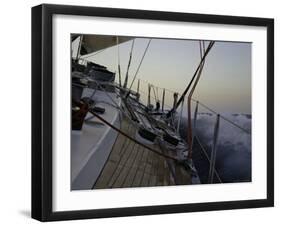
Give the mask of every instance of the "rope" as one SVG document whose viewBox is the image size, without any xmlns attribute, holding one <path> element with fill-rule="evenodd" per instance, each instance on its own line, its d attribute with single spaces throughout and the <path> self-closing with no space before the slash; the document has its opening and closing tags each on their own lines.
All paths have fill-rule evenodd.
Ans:
<svg viewBox="0 0 281 226">
<path fill-rule="evenodd" d="M 130 136 L 113 125 L 111 124 L 103 118 L 96 113 L 92 111 L 89 112 L 91 113 L 101 121 L 116 131 L 132 141 L 141 146 L 163 157 L 177 161 L 178 161 L 178 159 L 172 156 L 164 154 L 165 153 L 160 153 L 160 152 L 143 144 Z"/>
</svg>

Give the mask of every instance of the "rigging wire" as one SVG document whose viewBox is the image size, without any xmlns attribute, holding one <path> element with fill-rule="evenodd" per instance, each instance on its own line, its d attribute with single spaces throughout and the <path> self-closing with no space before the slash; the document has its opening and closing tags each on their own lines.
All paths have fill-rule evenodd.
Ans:
<svg viewBox="0 0 281 226">
<path fill-rule="evenodd" d="M 131 62 L 133 49 L 134 49 L 134 45 L 135 39 L 133 39 L 130 52 L 129 59 L 127 67 L 126 75 L 124 83 L 124 86 L 122 87 L 126 88 L 127 87 L 128 79 L 128 75 Z"/>
<path fill-rule="evenodd" d="M 202 59 L 202 54 L 203 56 L 201 44 L 201 40 L 199 40 L 199 44 L 200 54 L 201 61 Z M 203 40 L 203 42 L 204 42 L 204 41 Z"/>
<path fill-rule="evenodd" d="M 184 100 L 185 96 L 187 93 L 195 78 L 198 73 L 198 72 L 200 69 L 202 64 L 209 52 L 213 46 L 215 42 L 213 41 L 211 41 L 208 46 L 205 53 L 200 62 L 193 76 L 192 77 L 192 78 L 187 87 L 176 104 L 176 106 L 171 109 L 167 115 L 167 116 L 171 116 L 173 112 L 177 109 L 181 102 Z"/>
<path fill-rule="evenodd" d="M 192 96 L 199 81 L 202 73 L 205 62 L 205 58 L 202 62 L 201 66 L 197 75 L 196 79 L 190 92 L 188 96 L 187 103 L 188 120 L 188 124 L 187 127 L 188 131 L 187 138 L 189 146 L 190 148 L 192 145 L 192 141 L 193 137 L 192 132 L 191 113 L 191 102 Z M 202 56 L 206 53 L 202 53 L 202 49 L 203 49 L 201 41 L 199 41 L 199 46 L 201 61 L 203 57 Z M 188 152 L 188 157 L 191 158 L 192 153 L 192 149 L 191 148 L 189 154 Z"/>
<path fill-rule="evenodd" d="M 149 46 L 152 40 L 153 39 L 149 39 L 148 43 L 142 57 L 138 67 L 136 71 L 133 79 L 129 88 L 130 91 L 135 80 L 141 66 L 144 58 L 147 52 Z"/>
</svg>

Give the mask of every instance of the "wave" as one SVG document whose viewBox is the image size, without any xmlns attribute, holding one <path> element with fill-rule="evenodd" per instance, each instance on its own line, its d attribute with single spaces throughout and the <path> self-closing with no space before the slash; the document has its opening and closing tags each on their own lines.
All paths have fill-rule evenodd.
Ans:
<svg viewBox="0 0 281 226">
<path fill-rule="evenodd" d="M 251 182 L 251 132 L 248 134 L 221 118 L 220 122 L 218 138 L 216 163 L 215 167 L 222 181 L 226 183 L 231 182 Z M 214 128 L 216 120 L 216 115 L 209 113 L 197 113 L 196 129 L 193 129 L 193 133 L 195 133 L 207 151 L 209 157 L 212 148 L 213 140 Z M 236 114 L 230 113 L 228 114 L 224 114 L 225 117 L 239 125 L 248 131 L 251 131 L 251 115 L 247 114 Z M 186 118 L 183 118 L 180 127 L 180 133 L 183 138 L 186 138 L 187 134 L 187 122 Z M 193 159 L 195 165 L 197 169 L 201 167 L 205 169 L 208 169 L 206 161 Z M 208 178 L 208 171 L 209 170 L 205 170 L 198 175 L 203 178 Z M 198 151 L 196 147 L 193 152 Z"/>
</svg>

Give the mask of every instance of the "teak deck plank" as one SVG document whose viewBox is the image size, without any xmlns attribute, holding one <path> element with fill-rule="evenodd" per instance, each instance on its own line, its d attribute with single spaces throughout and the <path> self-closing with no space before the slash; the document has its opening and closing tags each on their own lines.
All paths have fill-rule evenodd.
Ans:
<svg viewBox="0 0 281 226">
<path fill-rule="evenodd" d="M 157 172 L 159 160 L 158 155 L 156 153 L 152 153 L 152 165 L 150 174 L 151 174 L 149 181 L 149 186 L 155 186 L 157 181 Z"/>
<path fill-rule="evenodd" d="M 143 175 L 141 181 L 141 186 L 148 186 L 149 184 L 149 179 L 151 175 L 150 176 L 152 165 L 152 156 L 153 152 L 149 151 L 147 151 L 146 161 L 145 162 Z"/>
<path fill-rule="evenodd" d="M 124 165 L 128 158 L 131 152 L 131 148 L 133 145 L 133 143 L 132 142 L 128 142 L 124 148 L 123 155 L 121 157 L 117 167 L 108 184 L 109 189 L 110 188 L 113 187 L 114 184 L 122 170 Z"/>
<path fill-rule="evenodd" d="M 134 170 L 134 164 L 138 154 L 139 146 L 140 145 L 135 144 L 131 155 L 126 163 L 126 167 L 128 170 L 123 172 L 123 173 L 125 176 L 125 177 L 122 183 L 122 187 L 129 187 L 133 180 L 134 172 L 136 172 L 136 170 Z"/>
<path fill-rule="evenodd" d="M 169 167 L 165 158 L 130 140 L 126 137 L 120 134 L 119 134 L 116 139 L 111 152 L 105 165 L 93 188 L 95 189 L 128 187 L 151 186 L 174 185 L 175 181 L 171 175 Z M 182 166 L 176 165 L 176 173 L 181 174 L 177 176 L 177 181 L 180 184 L 186 184 L 190 183 L 190 177 L 189 172 L 183 170 Z M 122 120 L 121 128 L 125 133 L 131 136 L 136 132 L 136 128 L 125 119 Z M 161 152 L 161 151 L 157 145 L 152 145 L 151 147 Z"/>
<path fill-rule="evenodd" d="M 98 179 L 95 184 L 94 188 L 106 188 L 108 183 L 110 180 L 117 167 L 120 160 L 120 156 L 116 154 L 117 150 L 118 152 L 121 146 L 122 147 L 126 140 L 124 136 L 119 134 L 117 137 L 116 141 L 111 152 L 107 162 L 104 167 Z"/>
<path fill-rule="evenodd" d="M 134 143 L 130 143 L 132 144 L 127 148 L 130 149 L 127 159 L 123 158 L 126 159 L 122 162 L 123 159 L 121 160 L 120 165 L 122 165 L 122 168 L 120 173 L 113 186 L 114 187 L 122 187 L 123 183 L 125 182 L 126 178 L 130 171 L 132 163 L 132 160 L 130 159 L 133 159 L 136 152 L 134 147 L 135 145 Z"/>
<path fill-rule="evenodd" d="M 136 156 L 129 173 L 127 176 L 127 177 L 123 185 L 125 187 L 131 187 L 133 183 L 133 181 L 137 172 L 139 164 L 140 164 L 140 159 L 142 158 L 143 152 L 144 151 L 138 144 L 137 148 L 137 152 Z"/>
<path fill-rule="evenodd" d="M 115 162 L 109 161 L 108 161 L 101 174 L 95 184 L 94 188 L 100 189 L 101 188 L 107 188 L 107 185 L 114 172 L 117 167 L 117 164 Z"/>
<path fill-rule="evenodd" d="M 148 153 L 148 151 L 142 147 L 141 146 L 142 152 L 142 154 L 139 159 L 139 163 L 138 161 L 136 172 L 133 180 L 132 187 L 137 187 L 141 185 L 141 181 L 143 176 L 144 171 L 145 163 Z"/>
</svg>

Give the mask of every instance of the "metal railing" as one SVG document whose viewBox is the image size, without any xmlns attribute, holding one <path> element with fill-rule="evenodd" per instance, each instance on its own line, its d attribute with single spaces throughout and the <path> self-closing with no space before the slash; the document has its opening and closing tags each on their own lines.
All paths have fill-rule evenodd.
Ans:
<svg viewBox="0 0 281 226">
<path fill-rule="evenodd" d="M 199 145 L 210 165 L 209 169 L 208 178 L 208 183 L 213 183 L 214 181 L 214 175 L 215 175 L 220 183 L 222 183 L 222 181 L 216 169 L 216 165 L 217 147 L 219 134 L 220 126 L 220 121 L 221 119 L 227 122 L 233 126 L 239 129 L 246 134 L 250 136 L 251 132 L 224 116 L 216 112 L 204 104 L 198 101 L 199 100 L 192 99 L 192 101 L 196 103 L 195 110 L 194 109 L 193 129 L 195 132 L 193 137 L 193 141 L 195 139 L 198 141 Z M 198 136 L 196 132 L 198 109 L 199 105 L 216 115 L 216 120 L 213 134 L 211 151 L 210 153 L 211 157 L 209 159 L 209 156 L 206 150 L 202 144 L 202 142 Z"/>
</svg>

